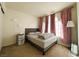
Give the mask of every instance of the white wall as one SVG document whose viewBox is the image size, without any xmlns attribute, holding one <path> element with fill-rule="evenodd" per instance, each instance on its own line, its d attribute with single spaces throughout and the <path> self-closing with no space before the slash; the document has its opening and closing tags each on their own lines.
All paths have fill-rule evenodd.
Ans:
<svg viewBox="0 0 79 59">
<path fill-rule="evenodd" d="M 79 53 L 79 1 L 77 4 L 77 14 L 78 26 L 78 55 Z"/>
<path fill-rule="evenodd" d="M 2 47 L 2 19 L 3 15 L 1 10 L 1 6 L 0 9 L 0 51 Z"/>
<path fill-rule="evenodd" d="M 78 46 L 79 44 L 79 3 L 77 3 L 77 11 L 78 23 Z"/>
<path fill-rule="evenodd" d="M 78 5 L 74 4 L 72 10 L 72 20 L 75 26 L 72 28 L 72 38 L 71 39 L 73 40 L 71 40 L 74 44 L 78 44 L 78 37 L 77 39 L 78 35 L 77 37 L 78 32 L 77 34 L 77 27 L 78 29 L 77 24 L 77 6 Z"/>
<path fill-rule="evenodd" d="M 17 11 L 9 9 L 7 9 L 5 14 L 3 27 L 4 31 L 3 38 L 3 46 L 7 46 L 15 43 L 16 41 L 16 34 L 20 32 L 23 33 L 24 33 L 25 28 L 38 28 L 38 19 L 35 17 L 31 15 L 27 14 Z M 20 23 L 20 27 L 19 25 Z"/>
</svg>

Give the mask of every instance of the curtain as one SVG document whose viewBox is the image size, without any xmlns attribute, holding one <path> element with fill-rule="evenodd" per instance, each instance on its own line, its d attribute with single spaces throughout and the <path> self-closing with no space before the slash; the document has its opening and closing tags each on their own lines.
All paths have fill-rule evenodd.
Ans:
<svg viewBox="0 0 79 59">
<path fill-rule="evenodd" d="M 71 20 L 71 8 L 68 8 L 61 11 L 61 16 L 63 27 L 63 34 L 64 38 L 62 39 L 63 43 L 68 44 L 70 44 L 71 38 L 71 29 L 66 27 L 68 20 Z"/>
<path fill-rule="evenodd" d="M 48 16 L 45 16 L 45 33 L 49 32 L 48 31 Z"/>
<path fill-rule="evenodd" d="M 50 20 L 51 18 L 51 24 L 50 22 L 51 26 L 51 30 L 50 28 L 51 32 L 52 33 L 56 34 L 55 31 L 55 14 L 51 14 L 50 18 L 51 16 Z"/>
<path fill-rule="evenodd" d="M 39 26 L 39 31 L 42 32 L 42 27 L 43 21 L 43 17 L 39 17 L 39 22 L 38 20 Z"/>
</svg>

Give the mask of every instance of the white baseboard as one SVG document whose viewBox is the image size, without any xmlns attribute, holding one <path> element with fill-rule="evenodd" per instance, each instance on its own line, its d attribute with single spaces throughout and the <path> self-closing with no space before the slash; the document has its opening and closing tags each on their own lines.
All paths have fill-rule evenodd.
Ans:
<svg viewBox="0 0 79 59">
<path fill-rule="evenodd" d="M 63 45 L 67 47 L 69 47 L 71 46 L 63 43 L 60 43 Z"/>
<path fill-rule="evenodd" d="M 1 47 L 0 50 L 1 52 Z"/>
<path fill-rule="evenodd" d="M 59 40 L 57 43 L 64 46 L 69 47 L 71 46 L 67 44 L 65 44 Z"/>
</svg>

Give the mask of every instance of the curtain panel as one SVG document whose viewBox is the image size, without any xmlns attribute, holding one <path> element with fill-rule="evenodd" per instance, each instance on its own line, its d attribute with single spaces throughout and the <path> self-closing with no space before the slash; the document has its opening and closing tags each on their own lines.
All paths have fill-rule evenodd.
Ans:
<svg viewBox="0 0 79 59">
<path fill-rule="evenodd" d="M 71 20 L 71 8 L 68 8 L 61 11 L 61 16 L 63 27 L 63 33 L 64 39 L 62 39 L 63 43 L 68 44 L 70 44 L 71 40 L 71 29 L 66 27 L 68 21 Z"/>
<path fill-rule="evenodd" d="M 43 21 L 43 17 L 39 17 L 39 22 L 38 20 L 39 26 L 39 31 L 42 32 L 42 27 Z"/>
<path fill-rule="evenodd" d="M 49 32 L 48 31 L 48 16 L 45 16 L 45 33 Z"/>
<path fill-rule="evenodd" d="M 56 34 L 55 31 L 55 14 L 51 14 L 51 24 L 50 22 L 51 26 L 51 30 L 50 28 L 51 32 L 52 33 Z"/>
</svg>

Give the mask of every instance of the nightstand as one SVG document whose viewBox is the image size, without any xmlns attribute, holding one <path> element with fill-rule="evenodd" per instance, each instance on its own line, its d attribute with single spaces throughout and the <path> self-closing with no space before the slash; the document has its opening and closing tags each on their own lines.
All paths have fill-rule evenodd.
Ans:
<svg viewBox="0 0 79 59">
<path fill-rule="evenodd" d="M 17 36 L 15 37 L 17 37 L 16 41 L 18 45 L 23 45 L 25 41 L 25 35 L 23 34 L 17 34 Z"/>
</svg>

